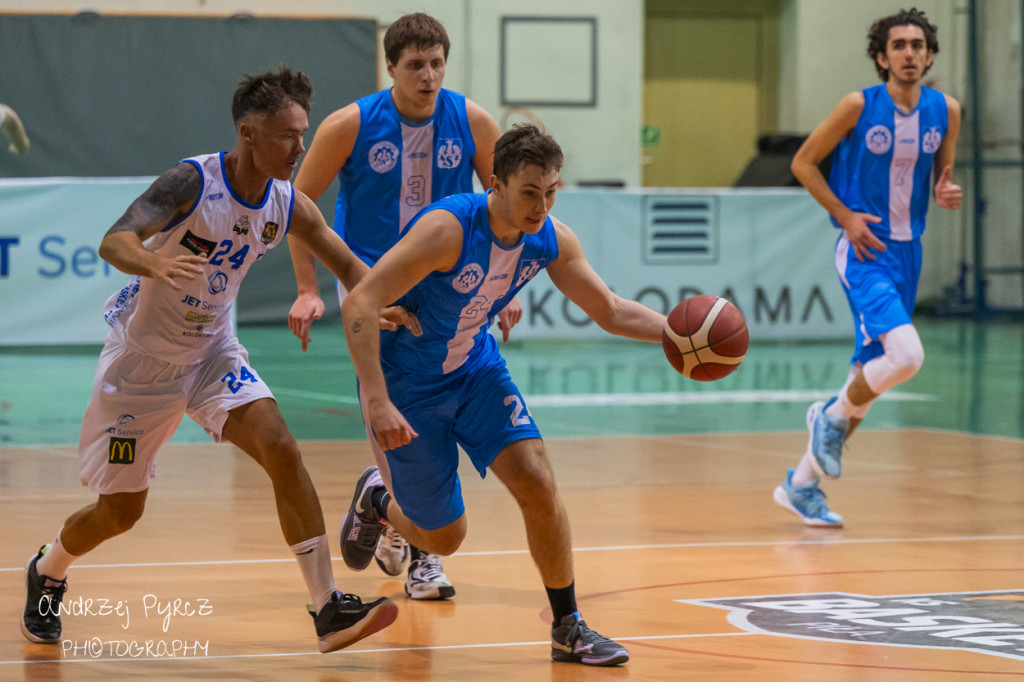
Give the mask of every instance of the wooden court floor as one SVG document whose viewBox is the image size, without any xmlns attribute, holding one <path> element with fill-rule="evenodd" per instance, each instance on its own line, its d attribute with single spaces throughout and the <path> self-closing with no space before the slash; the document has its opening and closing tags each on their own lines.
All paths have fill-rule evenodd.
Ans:
<svg viewBox="0 0 1024 682">
<path fill-rule="evenodd" d="M 633 659 L 622 668 L 598 669 L 550 662 L 545 595 L 529 556 L 518 510 L 498 481 L 463 470 L 470 528 L 463 550 L 445 564 L 458 592 L 453 602 L 414 603 L 403 596 L 402 583 L 372 568 L 356 574 L 334 559 L 339 588 L 365 596 L 392 595 L 401 609 L 395 625 L 339 653 L 319 655 L 299 572 L 280 535 L 270 491 L 260 468 L 231 446 L 180 444 L 163 451 L 146 514 L 132 531 L 101 546 L 72 568 L 65 602 L 93 609 L 64 617 L 64 644 L 57 646 L 28 645 L 18 632 L 25 561 L 70 512 L 93 499 L 78 483 L 73 447 L 0 448 L 0 595 L 0 622 L 7 623 L 0 645 L 0 680 L 220 679 L 247 680 L 530 680 L 915 681 L 1024 679 L 1024 440 L 935 430 L 858 431 L 845 457 L 844 477 L 826 486 L 832 508 L 847 517 L 844 530 L 810 529 L 773 504 L 770 494 L 805 443 L 801 432 L 549 439 L 548 446 L 573 526 L 578 595 L 584 616 L 595 629 L 628 645 Z M 304 442 L 304 456 L 318 487 L 331 535 L 336 533 L 357 476 L 370 459 L 365 445 L 358 441 Z M 150 652 L 129 649 L 149 642 Z"/>
</svg>

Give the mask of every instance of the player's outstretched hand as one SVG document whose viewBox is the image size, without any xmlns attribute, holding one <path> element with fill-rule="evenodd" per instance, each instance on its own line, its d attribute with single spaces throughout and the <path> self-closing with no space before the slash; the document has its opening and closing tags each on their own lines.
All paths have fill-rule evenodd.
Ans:
<svg viewBox="0 0 1024 682">
<path fill-rule="evenodd" d="M 522 319 L 522 305 L 517 294 L 509 303 L 509 304 L 498 313 L 498 327 L 502 332 L 503 343 L 507 343 L 509 339 L 509 331 Z"/>
<path fill-rule="evenodd" d="M 306 352 L 310 339 L 309 333 L 313 321 L 321 318 L 325 309 L 323 301 L 318 295 L 308 294 L 303 294 L 298 297 L 289 310 L 288 325 L 293 334 L 301 340 L 302 351 Z"/>
<path fill-rule="evenodd" d="M 384 330 L 395 331 L 400 326 L 406 326 L 414 336 L 420 336 L 422 333 L 418 318 L 408 310 L 401 306 L 392 306 L 382 310 L 380 314 L 379 327 Z"/>
<path fill-rule="evenodd" d="M 203 267 L 208 259 L 204 256 L 184 255 L 169 259 L 161 259 L 161 264 L 152 272 L 151 277 L 169 286 L 176 291 L 180 291 L 182 287 L 178 280 L 188 281 L 203 273 Z"/>
<path fill-rule="evenodd" d="M 875 254 L 871 253 L 872 249 L 879 252 L 884 252 L 886 248 L 883 242 L 875 235 L 871 231 L 867 223 L 880 223 L 882 218 L 864 213 L 851 213 L 847 219 L 840 221 L 848 239 L 859 261 L 876 260 Z"/>
<path fill-rule="evenodd" d="M 370 424 L 378 444 L 385 451 L 397 448 L 407 444 L 419 434 L 412 428 L 398 409 L 389 401 L 378 403 L 367 401 L 367 412 Z"/>
<path fill-rule="evenodd" d="M 947 165 L 943 170 L 939 178 L 936 182 L 934 192 L 937 205 L 945 209 L 952 210 L 956 210 L 960 208 L 962 200 L 962 188 L 958 185 L 952 184 L 952 166 Z"/>
</svg>

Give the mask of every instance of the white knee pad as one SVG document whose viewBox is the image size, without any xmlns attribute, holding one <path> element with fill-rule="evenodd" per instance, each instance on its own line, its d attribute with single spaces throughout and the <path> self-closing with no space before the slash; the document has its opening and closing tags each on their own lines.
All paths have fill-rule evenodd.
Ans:
<svg viewBox="0 0 1024 682">
<path fill-rule="evenodd" d="M 880 337 L 884 350 L 884 354 L 867 362 L 863 368 L 864 377 L 870 389 L 876 394 L 880 394 L 913 377 L 924 363 L 924 351 L 920 338 L 913 325 L 907 324 L 898 327 Z"/>
</svg>

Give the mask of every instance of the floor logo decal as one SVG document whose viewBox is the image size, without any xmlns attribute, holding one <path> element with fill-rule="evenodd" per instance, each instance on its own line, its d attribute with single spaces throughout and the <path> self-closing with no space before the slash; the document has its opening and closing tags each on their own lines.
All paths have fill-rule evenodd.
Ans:
<svg viewBox="0 0 1024 682">
<path fill-rule="evenodd" d="M 683 600 L 679 602 L 730 610 L 727 619 L 731 624 L 748 632 L 806 639 L 889 646 L 956 649 L 1024 660 L 1024 590 L 877 596 L 836 592 L 811 594 L 773 595 L 716 599 Z"/>
</svg>

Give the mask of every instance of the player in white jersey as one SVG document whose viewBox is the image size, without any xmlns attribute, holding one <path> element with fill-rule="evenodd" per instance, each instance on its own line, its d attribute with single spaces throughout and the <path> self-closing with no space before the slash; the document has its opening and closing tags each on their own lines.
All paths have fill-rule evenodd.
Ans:
<svg viewBox="0 0 1024 682">
<path fill-rule="evenodd" d="M 0 128 L 9 139 L 9 151 L 20 156 L 28 152 L 30 145 L 30 141 L 20 118 L 13 108 L 7 105 L 0 103 Z"/>
<path fill-rule="evenodd" d="M 613 293 L 588 264 L 577 236 L 566 225 L 548 215 L 558 191 L 562 152 L 555 141 L 530 124 L 507 131 L 495 145 L 493 188 L 487 195 L 455 195 L 425 209 L 398 243 L 383 256 L 343 303 L 344 332 L 359 377 L 362 411 L 374 435 L 378 466 L 364 471 L 343 526 L 342 555 L 348 565 L 358 569 L 369 562 L 377 535 L 389 523 L 414 544 L 445 555 L 455 551 L 466 536 L 468 523 L 457 475 L 460 445 L 482 476 L 489 468 L 510 491 L 523 513 L 530 552 L 539 570 L 552 610 L 552 659 L 589 665 L 617 665 L 629 660 L 627 649 L 589 629 L 577 609 L 569 523 L 540 433 L 487 328 L 514 293 L 545 267 L 553 284 L 607 332 L 660 344 L 666 316 Z M 418 316 L 423 336 L 413 339 L 402 330 L 381 334 L 366 326 L 384 303 L 399 300 Z"/>
<path fill-rule="evenodd" d="M 397 617 L 397 606 L 385 597 L 364 605 L 358 597 L 335 590 L 327 535 L 318 497 L 302 461 L 298 446 L 283 420 L 273 396 L 249 362 L 247 352 L 235 336 L 228 313 L 248 268 L 289 233 L 306 243 L 347 286 L 352 286 L 369 270 L 327 226 L 315 204 L 288 182 L 302 153 L 312 89 L 306 76 L 283 67 L 277 72 L 245 78 L 235 92 L 232 111 L 238 137 L 234 150 L 186 159 L 159 177 L 106 233 L 98 250 L 103 258 L 132 277 L 128 285 L 108 301 L 106 319 L 111 328 L 102 352 L 83 426 L 78 455 L 82 482 L 98 495 L 98 500 L 69 516 L 53 541 L 29 560 L 26 576 L 28 595 L 20 629 L 31 642 L 56 644 L 61 638 L 60 605 L 70 564 L 99 544 L 131 528 L 142 515 L 159 452 L 186 413 L 217 442 L 230 442 L 251 456 L 270 476 L 284 537 L 295 555 L 313 603 L 310 607 L 321 653 L 342 648 L 389 625 Z M 396 310 L 392 319 L 404 322 L 404 311 Z"/>
<path fill-rule="evenodd" d="M 931 192 L 940 208 L 955 210 L 961 205 L 962 189 L 951 182 L 960 122 L 960 107 L 954 98 L 921 85 L 938 49 L 936 30 L 923 13 L 911 8 L 876 21 L 870 29 L 868 52 L 883 84 L 848 94 L 800 147 L 792 163 L 793 173 L 831 216 L 833 224 L 841 229 L 834 260 L 855 321 L 855 350 L 845 385 L 828 401 L 813 404 L 807 412 L 808 447 L 797 466 L 774 492 L 774 500 L 812 526 L 839 527 L 844 518 L 830 509 L 819 486 L 820 476 L 840 477 L 842 446 L 879 395 L 914 376 L 923 363 L 924 351 L 912 319 L 921 264 L 921 238 Z M 817 166 L 834 148 L 836 152 L 828 182 Z"/>
<path fill-rule="evenodd" d="M 424 13 L 403 15 L 387 28 L 383 41 L 391 87 L 361 99 L 331 114 L 319 127 L 295 181 L 296 187 L 316 201 L 337 176 L 340 184 L 334 227 L 356 254 L 371 265 L 399 239 L 412 217 L 428 204 L 450 194 L 473 192 L 473 170 L 485 189 L 489 186 L 498 127 L 484 108 L 457 93 L 442 88 L 450 45 L 444 25 Z M 409 546 L 391 529 L 380 541 L 376 558 L 379 566 L 389 575 L 399 575 L 410 556 L 405 591 L 413 599 L 448 599 L 456 592 L 443 570 L 441 557 Z M 324 311 L 311 255 L 298 244 L 290 244 L 298 285 L 298 297 L 289 314 L 289 325 L 306 350 L 311 323 Z M 502 312 L 498 322 L 507 342 L 509 330 L 521 319 L 522 307 L 517 298 Z M 339 301 L 344 299 L 344 290 L 339 287 Z"/>
</svg>

